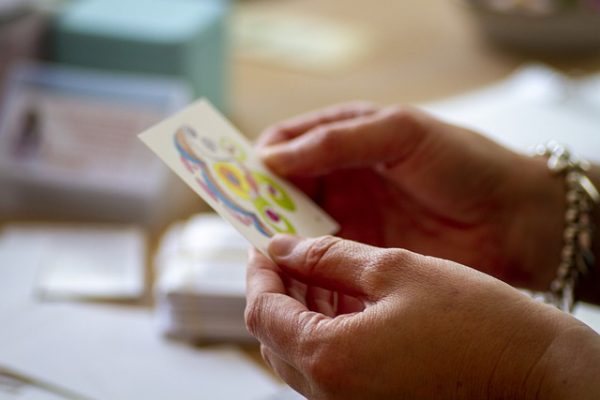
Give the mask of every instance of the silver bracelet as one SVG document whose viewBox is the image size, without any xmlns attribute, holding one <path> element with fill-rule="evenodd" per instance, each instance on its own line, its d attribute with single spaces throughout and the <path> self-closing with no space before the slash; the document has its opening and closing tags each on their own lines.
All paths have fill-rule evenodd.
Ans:
<svg viewBox="0 0 600 400">
<path fill-rule="evenodd" d="M 538 155 L 547 157 L 547 166 L 552 173 L 558 175 L 564 175 L 566 186 L 566 196 L 565 229 L 563 235 L 564 243 L 561 254 L 561 258 L 555 279 L 550 283 L 550 291 L 544 294 L 545 302 L 553 305 L 565 312 L 572 312 L 575 304 L 575 287 L 578 281 L 594 267 L 595 261 L 592 249 L 593 227 L 591 214 L 595 205 L 600 203 L 600 193 L 586 175 L 590 167 L 589 163 L 573 156 L 566 147 L 554 142 L 550 142 L 545 145 L 541 145 L 535 150 Z"/>
</svg>

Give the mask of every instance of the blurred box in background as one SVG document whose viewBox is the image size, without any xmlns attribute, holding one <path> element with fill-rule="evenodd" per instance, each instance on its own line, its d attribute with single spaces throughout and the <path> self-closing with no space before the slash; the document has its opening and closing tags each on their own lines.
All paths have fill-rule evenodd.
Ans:
<svg viewBox="0 0 600 400">
<path fill-rule="evenodd" d="M 191 98 L 187 86 L 175 80 L 103 73 L 49 65 L 24 64 L 15 68 L 9 75 L 0 116 L 0 213 L 12 216 L 74 218 L 130 222 L 151 225 L 161 223 L 170 208 L 176 207 L 179 196 L 176 187 L 185 190 L 158 160 L 137 139 L 136 134 L 187 104 Z"/>
<path fill-rule="evenodd" d="M 221 0 L 152 0 L 80 0 L 69 4 L 57 18 L 53 28 L 53 44 L 54 60 L 63 63 L 103 69 L 172 75 L 188 82 L 192 86 L 195 97 L 206 97 L 222 111 L 226 111 L 226 83 L 227 77 L 225 20 L 229 2 Z"/>
<path fill-rule="evenodd" d="M 12 64 L 23 59 L 32 59 L 41 56 L 45 34 L 48 26 L 48 18 L 44 15 L 32 12 L 32 1 L 24 0 L 0 0 L 0 92 L 1 92 L 5 75 L 9 70 Z"/>
</svg>

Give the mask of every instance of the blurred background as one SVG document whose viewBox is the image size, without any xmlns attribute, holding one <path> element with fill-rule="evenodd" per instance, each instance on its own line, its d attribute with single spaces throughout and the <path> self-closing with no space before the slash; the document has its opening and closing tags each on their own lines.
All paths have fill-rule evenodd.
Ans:
<svg viewBox="0 0 600 400">
<path fill-rule="evenodd" d="M 257 348 L 243 325 L 245 241 L 208 211 L 206 205 L 141 144 L 136 135 L 199 97 L 207 97 L 252 140 L 266 127 L 284 118 L 339 102 L 364 98 L 380 104 L 416 104 L 441 117 L 476 128 L 519 152 L 542 140 L 561 139 L 595 162 L 600 156 L 600 0 L 423 0 L 416 2 L 382 0 L 375 2 L 327 0 L 0 0 L 0 398 L 92 398 L 96 399 L 211 398 L 267 399 L 294 398 L 262 365 Z M 583 319 L 598 321 L 597 309 L 581 310 Z"/>
</svg>

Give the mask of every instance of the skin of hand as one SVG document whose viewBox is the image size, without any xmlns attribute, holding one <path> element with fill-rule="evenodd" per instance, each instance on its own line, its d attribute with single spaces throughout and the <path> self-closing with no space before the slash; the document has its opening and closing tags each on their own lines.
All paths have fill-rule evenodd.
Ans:
<svg viewBox="0 0 600 400">
<path fill-rule="evenodd" d="M 550 175 L 544 158 L 533 158 L 515 153 L 469 130 L 444 123 L 417 110 L 398 106 L 378 108 L 366 103 L 350 103 L 301 116 L 281 123 L 265 131 L 257 143 L 258 150 L 266 164 L 277 173 L 288 178 L 308 194 L 342 226 L 338 236 L 385 248 L 405 248 L 418 253 L 452 260 L 478 269 L 512 284 L 535 290 L 547 290 L 550 282 L 554 278 L 562 245 L 563 217 L 565 208 L 563 179 Z"/>
<path fill-rule="evenodd" d="M 306 239 L 290 236 L 277 236 L 270 242 L 269 253 L 273 261 L 256 251 L 252 251 L 248 269 L 246 321 L 249 330 L 261 343 L 262 354 L 269 365 L 292 387 L 310 399 L 593 399 L 600 393 L 600 339 L 596 333 L 570 316 L 533 300 L 493 277 L 453 262 L 420 255 L 402 249 L 383 249 L 333 237 Z"/>
</svg>

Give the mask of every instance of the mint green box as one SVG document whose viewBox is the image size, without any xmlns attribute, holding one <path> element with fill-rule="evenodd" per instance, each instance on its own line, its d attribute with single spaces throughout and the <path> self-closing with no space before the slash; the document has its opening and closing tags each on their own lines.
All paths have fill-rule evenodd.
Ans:
<svg viewBox="0 0 600 400">
<path fill-rule="evenodd" d="M 68 4 L 56 19 L 53 28 L 53 54 L 56 62 L 103 69 L 176 76 L 189 83 L 196 97 L 205 96 L 222 110 L 226 112 L 227 64 L 226 22 L 228 2 L 215 0 L 78 0 Z"/>
</svg>

